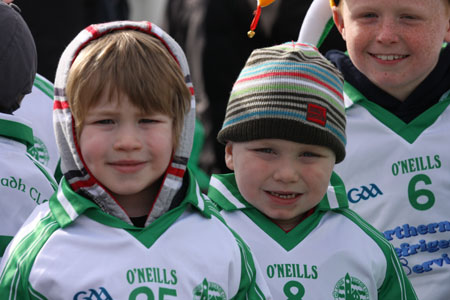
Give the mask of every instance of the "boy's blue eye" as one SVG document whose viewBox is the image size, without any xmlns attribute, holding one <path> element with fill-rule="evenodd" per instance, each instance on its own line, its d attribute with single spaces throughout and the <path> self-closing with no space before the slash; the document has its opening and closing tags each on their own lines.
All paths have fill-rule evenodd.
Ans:
<svg viewBox="0 0 450 300">
<path fill-rule="evenodd" d="M 274 153 L 273 149 L 269 148 L 258 148 L 254 150 L 257 152 L 266 153 Z"/>
<path fill-rule="evenodd" d="M 320 156 L 312 152 L 305 152 L 301 154 L 301 156 L 306 157 L 316 157 Z"/>
<path fill-rule="evenodd" d="M 375 18 L 378 16 L 374 13 L 367 13 L 362 16 L 365 18 Z"/>
<path fill-rule="evenodd" d="M 417 18 L 416 17 L 409 15 L 404 15 L 400 18 L 407 19 L 413 20 Z"/>
</svg>

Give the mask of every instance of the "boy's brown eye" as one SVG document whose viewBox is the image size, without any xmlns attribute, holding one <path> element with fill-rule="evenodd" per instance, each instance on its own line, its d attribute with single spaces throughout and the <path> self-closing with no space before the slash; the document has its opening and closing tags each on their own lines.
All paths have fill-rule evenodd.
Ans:
<svg viewBox="0 0 450 300">
<path fill-rule="evenodd" d="M 93 123 L 98 124 L 106 125 L 113 124 L 114 124 L 114 121 L 110 119 L 104 119 L 102 120 L 98 120 Z"/>
<path fill-rule="evenodd" d="M 144 124 L 150 123 L 154 123 L 158 121 L 151 119 L 141 119 L 140 118 L 139 123 L 146 123 Z"/>
</svg>

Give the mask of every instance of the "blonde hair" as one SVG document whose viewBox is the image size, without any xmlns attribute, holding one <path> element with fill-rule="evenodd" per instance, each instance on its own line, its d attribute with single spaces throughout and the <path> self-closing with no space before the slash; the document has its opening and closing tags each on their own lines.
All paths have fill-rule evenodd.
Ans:
<svg viewBox="0 0 450 300">
<path fill-rule="evenodd" d="M 184 116 L 190 106 L 191 93 L 185 83 L 183 74 L 179 65 L 164 45 L 158 38 L 136 30 L 122 30 L 112 32 L 91 42 L 81 50 L 70 69 L 67 84 L 67 97 L 75 122 L 75 127 L 78 137 L 81 132 L 87 111 L 98 103 L 101 94 L 107 90 L 110 96 L 121 93 L 127 95 L 132 103 L 145 113 L 161 113 L 173 118 L 174 142 L 174 147 L 178 146 L 178 140 L 183 126 Z"/>
</svg>

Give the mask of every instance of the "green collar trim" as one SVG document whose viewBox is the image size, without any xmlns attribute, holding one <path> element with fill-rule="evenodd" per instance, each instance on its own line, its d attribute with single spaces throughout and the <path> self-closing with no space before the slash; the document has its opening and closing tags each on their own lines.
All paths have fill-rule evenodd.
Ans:
<svg viewBox="0 0 450 300">
<path fill-rule="evenodd" d="M 409 143 L 412 144 L 421 134 L 424 131 L 434 123 L 450 104 L 450 91 L 445 94 L 441 97 L 440 101 L 431 107 L 409 123 L 406 123 L 393 114 L 372 101 L 370 101 L 360 93 L 357 89 L 347 82 L 344 82 L 344 90 L 353 103 L 357 103 L 367 109 L 371 115 L 372 115 L 380 122 L 392 130 Z"/>
<path fill-rule="evenodd" d="M 306 238 L 310 233 L 318 224 L 325 213 L 325 212 L 318 209 L 290 231 L 286 232 L 263 214 L 255 208 L 248 208 L 241 211 L 245 214 L 259 227 L 266 233 L 275 241 L 282 247 L 287 251 L 290 251 Z"/>
<path fill-rule="evenodd" d="M 210 218 L 212 214 L 216 211 L 214 204 L 202 193 L 199 185 L 192 171 L 191 171 L 189 167 L 187 169 L 189 179 L 189 183 L 185 198 L 181 203 L 188 203 L 199 210 L 205 217 Z"/>
<path fill-rule="evenodd" d="M 348 203 L 345 188 L 341 179 L 333 171 L 330 183 L 334 190 L 336 201 L 330 201 L 331 192 L 330 197 L 326 194 L 319 204 L 316 207 L 314 213 L 309 216 L 289 232 L 286 232 L 249 203 L 243 198 L 238 189 L 235 178 L 234 173 L 212 176 L 212 183 L 208 192 L 208 196 L 224 210 L 229 211 L 241 210 L 245 214 L 259 227 L 281 246 L 287 251 L 289 251 L 298 245 L 319 223 L 325 212 L 332 210 L 338 210 L 348 207 Z"/>
<path fill-rule="evenodd" d="M 25 145 L 29 148 L 34 145 L 34 140 L 32 128 L 22 123 L 10 120 L 0 119 L 0 135 L 17 141 Z"/>
<path fill-rule="evenodd" d="M 65 178 L 62 178 L 58 191 L 49 199 L 49 205 L 53 215 L 62 228 L 69 226 L 77 217 L 83 214 L 96 221 L 107 226 L 124 229 L 142 243 L 145 247 L 149 248 L 179 217 L 190 205 L 197 208 L 205 217 L 210 218 L 214 210 L 213 204 L 205 200 L 201 194 L 198 185 L 195 180 L 191 177 L 186 197 L 179 206 L 167 212 L 145 228 L 137 227 L 108 214 L 103 211 L 92 201 L 74 192 Z"/>
</svg>

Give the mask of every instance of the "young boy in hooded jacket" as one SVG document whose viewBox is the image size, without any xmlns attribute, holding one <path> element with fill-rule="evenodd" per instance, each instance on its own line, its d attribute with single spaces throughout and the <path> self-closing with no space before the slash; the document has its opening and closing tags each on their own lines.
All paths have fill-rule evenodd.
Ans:
<svg viewBox="0 0 450 300">
<path fill-rule="evenodd" d="M 220 219 L 213 206 L 200 192 L 198 185 L 186 166 L 193 144 L 195 102 L 186 59 L 179 45 L 157 26 L 148 22 L 121 21 L 90 26 L 78 34 L 63 53 L 58 66 L 55 83 L 54 122 L 62 163 L 63 178 L 57 192 L 48 203 L 35 210 L 8 248 L 0 270 L 0 299 L 211 299 L 271 299 L 248 248 Z"/>
</svg>

